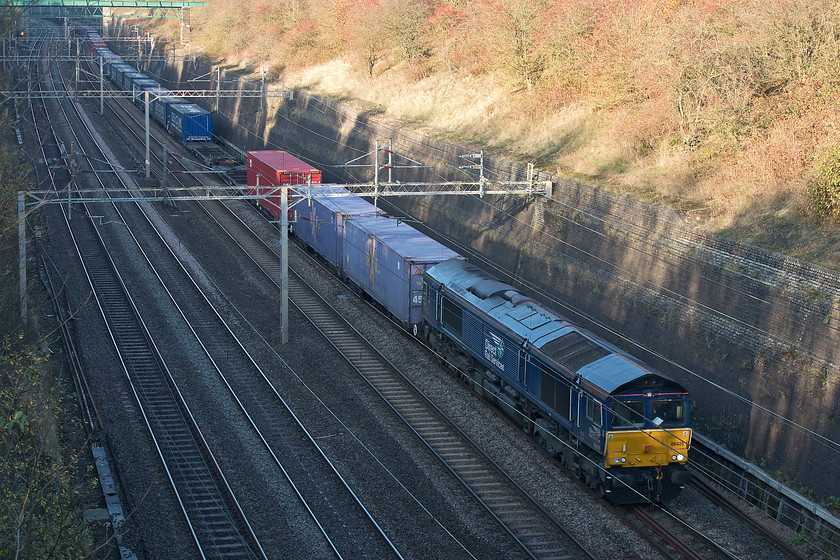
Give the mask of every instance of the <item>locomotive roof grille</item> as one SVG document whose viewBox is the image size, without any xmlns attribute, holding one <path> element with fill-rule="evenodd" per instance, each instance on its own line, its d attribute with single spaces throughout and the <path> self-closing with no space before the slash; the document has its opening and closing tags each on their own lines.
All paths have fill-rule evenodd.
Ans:
<svg viewBox="0 0 840 560">
<path fill-rule="evenodd" d="M 502 293 L 513 290 L 513 287 L 508 284 L 495 279 L 491 279 L 481 279 L 468 288 L 469 292 L 482 299 L 486 299 L 500 293 Z"/>
<path fill-rule="evenodd" d="M 575 372 L 586 365 L 607 356 L 611 353 L 604 348 L 597 345 L 577 332 L 571 332 L 548 343 L 542 347 L 542 351 L 544 352 L 572 371 Z"/>
</svg>

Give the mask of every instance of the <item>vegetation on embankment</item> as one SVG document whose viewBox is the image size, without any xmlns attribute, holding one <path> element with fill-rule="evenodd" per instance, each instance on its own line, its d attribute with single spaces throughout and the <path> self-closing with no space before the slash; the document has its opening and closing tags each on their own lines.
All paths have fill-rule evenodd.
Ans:
<svg viewBox="0 0 840 560">
<path fill-rule="evenodd" d="M 52 358 L 43 334 L 39 332 L 39 318 L 51 310 L 32 305 L 29 325 L 24 325 L 20 317 L 18 264 L 18 191 L 32 188 L 30 177 L 32 163 L 17 146 L 11 120 L 2 111 L 0 105 L 0 558 L 43 560 L 48 559 L 98 557 L 93 549 L 90 525 L 83 520 L 83 508 L 98 506 L 90 501 L 90 486 L 96 478 L 84 469 L 90 465 L 79 461 L 87 449 L 79 449 L 73 438 L 78 422 L 60 375 L 60 361 Z M 0 70 L 0 89 L 10 89 Z M 38 285 L 35 281 L 30 286 L 37 299 Z M 111 549 L 103 546 L 103 556 Z"/>
<path fill-rule="evenodd" d="M 835 268 L 840 267 L 837 225 L 840 209 L 837 163 L 840 115 L 840 4 L 833 0 L 428 0 L 209 0 L 210 7 L 192 10 L 192 44 L 217 59 L 254 71 L 267 66 L 271 77 L 281 76 L 291 85 L 329 96 L 427 133 L 485 149 L 497 155 L 536 162 L 539 167 L 680 211 L 692 224 Z M 177 39 L 177 22 L 157 23 L 159 31 Z"/>
<path fill-rule="evenodd" d="M 17 191 L 26 187 L 28 165 L 22 164 L 19 150 L 0 146 L 0 408 L 0 558 L 39 559 L 82 557 L 90 548 L 89 529 L 82 519 L 82 506 L 77 499 L 80 450 L 67 447 L 64 437 L 67 421 L 59 375 L 59 363 L 51 359 L 44 345 L 22 325 L 19 314 L 17 240 Z M 10 130 L 9 122 L 0 122 Z"/>
</svg>

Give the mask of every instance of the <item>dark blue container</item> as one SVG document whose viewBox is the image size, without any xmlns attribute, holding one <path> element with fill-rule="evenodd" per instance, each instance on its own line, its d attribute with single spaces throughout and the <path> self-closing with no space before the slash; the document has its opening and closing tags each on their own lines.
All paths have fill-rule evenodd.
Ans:
<svg viewBox="0 0 840 560">
<path fill-rule="evenodd" d="M 131 66 L 123 62 L 124 63 L 117 63 L 109 65 L 109 77 L 115 88 L 122 91 L 122 77 L 124 73 L 136 72 L 136 70 Z"/>
<path fill-rule="evenodd" d="M 142 108 L 145 104 L 145 93 L 146 91 L 150 92 L 150 116 L 151 114 L 151 102 L 156 96 L 169 94 L 171 91 L 163 87 L 156 81 L 152 79 L 148 79 L 146 80 L 136 80 L 133 82 L 134 98 L 134 103 Z"/>
<path fill-rule="evenodd" d="M 135 80 L 144 80 L 151 79 L 146 75 L 139 72 L 134 71 L 132 72 L 126 72 L 121 74 L 122 81 L 121 86 L 122 90 L 130 92 L 133 90 L 133 84 Z"/>
<path fill-rule="evenodd" d="M 167 120 L 167 130 L 174 136 L 183 142 L 198 141 L 212 141 L 212 114 L 199 106 L 194 104 L 170 104 L 168 107 L 169 114 Z"/>
<path fill-rule="evenodd" d="M 122 58 L 118 55 L 112 53 L 104 57 L 103 72 L 106 77 L 110 76 L 110 69 L 112 65 L 119 64 L 123 64 Z"/>
<path fill-rule="evenodd" d="M 152 118 L 165 128 L 167 127 L 167 115 L 169 110 L 168 105 L 173 104 L 188 104 L 189 102 L 185 98 L 169 95 L 171 96 L 158 97 L 152 101 L 151 110 Z"/>
</svg>

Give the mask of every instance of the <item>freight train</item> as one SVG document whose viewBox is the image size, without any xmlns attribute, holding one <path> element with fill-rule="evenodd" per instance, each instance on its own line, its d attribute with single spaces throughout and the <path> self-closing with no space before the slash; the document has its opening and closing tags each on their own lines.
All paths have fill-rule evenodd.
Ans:
<svg viewBox="0 0 840 560">
<path fill-rule="evenodd" d="M 184 98 L 175 96 L 158 82 L 123 61 L 121 57 L 110 50 L 97 31 L 83 28 L 82 36 L 86 39 L 85 45 L 90 54 L 102 60 L 103 72 L 117 89 L 131 91 L 134 102 L 142 107 L 145 103 L 145 92 L 149 91 L 150 105 L 150 116 L 180 142 L 193 151 L 201 153 L 202 143 L 211 143 L 213 139 L 213 124 L 212 113 Z"/>
<path fill-rule="evenodd" d="M 402 222 L 387 216 L 368 202 L 335 185 L 309 186 L 306 198 L 297 205 L 296 236 L 329 263 L 339 275 L 350 280 L 381 305 L 409 331 L 440 354 L 474 390 L 497 406 L 594 490 L 616 504 L 672 500 L 692 477 L 686 467 L 692 432 L 687 391 L 676 382 L 519 292 L 513 287 L 468 263 L 465 258 Z"/>
</svg>

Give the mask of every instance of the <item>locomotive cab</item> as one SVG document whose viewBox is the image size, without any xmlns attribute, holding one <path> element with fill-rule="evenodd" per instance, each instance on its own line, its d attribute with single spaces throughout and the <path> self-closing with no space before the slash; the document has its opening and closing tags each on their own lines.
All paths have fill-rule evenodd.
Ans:
<svg viewBox="0 0 840 560">
<path fill-rule="evenodd" d="M 689 482 L 691 475 L 685 468 L 691 439 L 688 396 L 684 393 L 660 389 L 616 395 L 608 400 L 605 413 L 605 428 L 604 467 L 614 476 L 613 492 L 618 495 L 627 494 L 630 501 L 635 493 L 640 493 L 655 500 L 667 500 L 668 496 L 662 495 L 679 489 Z"/>
</svg>

